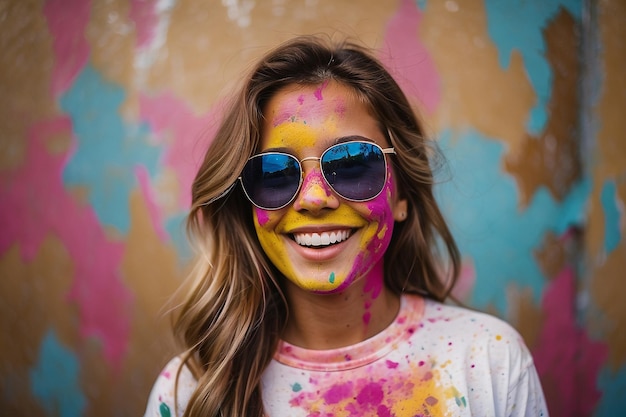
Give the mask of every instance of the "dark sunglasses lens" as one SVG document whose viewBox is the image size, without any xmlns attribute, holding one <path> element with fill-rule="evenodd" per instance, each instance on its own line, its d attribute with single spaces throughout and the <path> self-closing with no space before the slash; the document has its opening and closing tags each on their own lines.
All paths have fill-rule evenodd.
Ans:
<svg viewBox="0 0 626 417">
<path fill-rule="evenodd" d="M 321 162 L 323 173 L 326 179 L 336 192 L 345 198 L 352 200 L 361 201 L 369 200 L 379 194 L 383 188 L 386 178 L 386 168 L 383 151 L 378 147 L 366 142 L 351 142 L 333 146 L 324 153 Z"/>
<path fill-rule="evenodd" d="M 300 168 L 299 163 L 294 157 L 287 155 L 270 153 L 255 156 L 249 160 L 243 170 L 241 177 L 243 187 L 249 199 L 256 205 L 262 208 L 271 209 L 279 208 L 289 203 L 292 199 L 298 190 L 300 179 Z"/>
</svg>

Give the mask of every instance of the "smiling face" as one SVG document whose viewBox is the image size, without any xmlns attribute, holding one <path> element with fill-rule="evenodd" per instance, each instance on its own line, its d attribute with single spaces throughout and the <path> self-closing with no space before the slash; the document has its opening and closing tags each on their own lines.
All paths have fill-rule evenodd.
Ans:
<svg viewBox="0 0 626 417">
<path fill-rule="evenodd" d="M 382 285 L 382 259 L 391 239 L 394 222 L 402 220 L 406 207 L 406 200 L 398 200 L 391 165 L 387 164 L 387 180 L 383 190 L 376 198 L 366 202 L 350 202 L 333 192 L 323 178 L 318 160 L 303 161 L 304 180 L 297 196 L 288 206 L 279 210 L 265 210 L 254 207 L 254 223 L 259 240 L 267 256 L 288 280 L 303 290 L 319 293 L 331 293 L 341 291 L 360 281 L 366 285 Z M 360 100 L 352 90 L 333 81 L 319 86 L 291 86 L 277 92 L 263 110 L 265 116 L 261 138 L 261 151 L 276 150 L 292 154 L 299 159 L 318 157 L 330 146 L 348 139 L 374 142 L 384 148 L 389 147 L 376 119 L 372 115 L 365 103 Z"/>
</svg>

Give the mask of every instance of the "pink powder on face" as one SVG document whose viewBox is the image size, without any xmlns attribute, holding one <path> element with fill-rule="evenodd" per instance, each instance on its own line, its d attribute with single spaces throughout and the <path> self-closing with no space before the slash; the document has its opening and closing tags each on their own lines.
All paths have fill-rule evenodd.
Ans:
<svg viewBox="0 0 626 417">
<path fill-rule="evenodd" d="M 345 103 L 343 101 L 337 100 L 336 105 L 334 110 L 335 112 L 339 117 L 340 118 L 342 118 L 347 110 L 346 107 Z"/>
<path fill-rule="evenodd" d="M 268 212 L 259 208 L 255 207 L 254 209 L 257 220 L 260 226 L 264 226 L 270 220 Z"/>
<path fill-rule="evenodd" d="M 314 193 L 309 189 L 314 186 L 318 186 L 324 190 L 325 197 L 329 197 L 331 195 L 332 191 L 324 179 L 320 170 L 318 169 L 314 169 L 307 174 L 304 179 L 300 192 L 300 196 L 298 199 L 302 198 L 311 199 L 314 204 L 321 204 L 321 197 L 320 200 L 315 199 Z"/>
<path fill-rule="evenodd" d="M 367 311 L 363 314 L 363 321 L 365 325 L 368 325 L 371 319 L 371 312 Z"/>
<path fill-rule="evenodd" d="M 323 100 L 323 96 L 322 93 L 328 84 L 328 80 L 326 81 L 324 81 L 322 85 L 317 89 L 315 90 L 314 94 L 315 98 L 319 101 Z"/>
</svg>

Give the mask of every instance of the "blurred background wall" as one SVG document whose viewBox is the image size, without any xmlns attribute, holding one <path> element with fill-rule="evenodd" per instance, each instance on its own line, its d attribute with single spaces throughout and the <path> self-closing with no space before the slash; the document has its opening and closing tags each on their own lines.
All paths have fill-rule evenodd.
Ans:
<svg viewBox="0 0 626 417">
<path fill-rule="evenodd" d="M 15 416 L 141 416 L 150 389 L 163 364 L 175 353 L 164 304 L 183 278 L 191 255 L 182 229 L 193 174 L 220 116 L 221 102 L 255 58 L 280 41 L 302 33 L 326 33 L 335 38 L 350 36 L 373 48 L 398 79 L 448 158 L 438 195 L 463 252 L 463 273 L 456 294 L 469 305 L 506 318 L 520 331 L 534 354 L 552 416 L 616 416 L 626 406 L 626 213 L 626 77 L 626 2 L 619 0 L 264 0 L 0 0 L 0 414 Z"/>
</svg>

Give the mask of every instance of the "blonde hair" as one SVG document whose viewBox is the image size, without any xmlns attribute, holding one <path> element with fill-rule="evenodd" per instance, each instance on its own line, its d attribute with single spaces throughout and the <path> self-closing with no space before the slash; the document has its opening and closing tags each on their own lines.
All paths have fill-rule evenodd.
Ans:
<svg viewBox="0 0 626 417">
<path fill-rule="evenodd" d="M 396 152 L 393 162 L 400 194 L 408 201 L 408 214 L 405 221 L 396 224 L 390 245 L 385 255 L 385 284 L 394 292 L 418 293 L 441 302 L 448 297 L 459 271 L 459 251 L 433 196 L 433 175 L 429 161 L 430 145 L 424 138 L 418 119 L 401 89 L 382 65 L 365 50 L 349 42 L 335 44 L 317 37 L 298 37 L 276 48 L 261 59 L 233 99 L 200 167 L 192 187 L 192 205 L 188 218 L 188 233 L 200 255 L 190 276 L 190 287 L 175 319 L 173 330 L 184 347 L 183 361 L 195 374 L 199 384 L 185 411 L 185 416 L 263 416 L 260 382 L 263 372 L 272 359 L 288 315 L 288 307 L 281 288 L 281 275 L 266 257 L 258 241 L 252 222 L 252 208 L 236 181 L 248 158 L 258 152 L 264 105 L 278 90 L 288 85 L 316 85 L 328 80 L 333 80 L 351 88 L 367 103 Z M 450 274 L 441 274 L 444 261 L 450 266 Z"/>
</svg>

